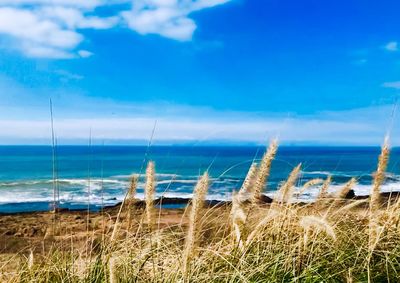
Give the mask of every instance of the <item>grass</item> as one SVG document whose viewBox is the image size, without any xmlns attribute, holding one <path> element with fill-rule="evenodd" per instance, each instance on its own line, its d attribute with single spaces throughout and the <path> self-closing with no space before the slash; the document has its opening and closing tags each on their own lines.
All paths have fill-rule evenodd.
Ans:
<svg viewBox="0 0 400 283">
<path fill-rule="evenodd" d="M 76 238 L 54 231 L 54 240 L 43 240 L 43 249 L 5 256 L 0 259 L 1 282 L 224 282 L 397 282 L 400 277 L 400 203 L 395 199 L 383 199 L 377 194 L 382 183 L 389 153 L 387 142 L 383 146 L 372 190 L 372 200 L 348 200 L 344 198 L 357 180 L 353 179 L 343 186 L 342 190 L 330 195 L 327 190 L 332 180 L 316 180 L 306 186 L 320 186 L 321 193 L 317 202 L 308 204 L 293 203 L 293 189 L 300 170 L 300 165 L 296 167 L 281 187 L 276 200 L 271 204 L 255 201 L 263 190 L 277 145 L 273 143 L 260 166 L 253 165 L 245 184 L 238 193 L 234 193 L 232 203 L 210 208 L 202 207 L 209 183 L 208 173 L 203 174 L 196 186 L 192 203 L 181 215 L 182 220 L 166 224 L 161 210 L 156 217 L 155 209 L 152 204 L 154 191 L 154 163 L 150 163 L 147 171 L 148 193 L 145 208 L 133 207 L 134 201 L 126 201 L 116 217 L 110 217 L 107 228 L 100 222 L 100 228 L 86 231 L 89 241 L 82 244 L 75 243 Z M 63 247 L 57 241 L 58 237 L 71 242 Z M 137 179 L 133 179 L 130 199 L 134 193 Z M 262 188 L 252 189 L 251 185 L 259 186 L 263 183 Z"/>
</svg>

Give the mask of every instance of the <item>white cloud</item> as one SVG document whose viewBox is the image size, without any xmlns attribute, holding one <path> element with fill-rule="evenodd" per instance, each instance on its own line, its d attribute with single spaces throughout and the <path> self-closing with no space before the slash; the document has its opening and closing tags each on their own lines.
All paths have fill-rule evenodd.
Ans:
<svg viewBox="0 0 400 283">
<path fill-rule="evenodd" d="M 190 40 L 196 28 L 196 23 L 188 16 L 193 12 L 225 3 L 231 0 L 107 0 L 0 0 L 0 36 L 12 41 L 8 46 L 19 50 L 28 57 L 51 58 L 86 58 L 93 54 L 89 51 L 80 51 L 76 52 L 76 48 L 85 40 L 81 30 L 86 29 L 109 29 L 122 24 L 124 20 L 129 28 L 141 34 L 157 34 L 169 38 L 182 41 Z M 116 11 L 114 16 L 103 17 L 95 13 L 97 8 L 122 3 L 131 3 L 132 7 L 131 11 Z"/>
<path fill-rule="evenodd" d="M 400 81 L 396 81 L 392 82 L 387 82 L 383 83 L 383 85 L 382 86 L 386 88 L 400 89 Z"/>
<path fill-rule="evenodd" d="M 398 51 L 398 42 L 394 41 L 392 41 L 388 43 L 385 46 L 385 48 L 386 50 L 394 52 L 394 51 Z"/>
<path fill-rule="evenodd" d="M 64 58 L 69 56 L 67 50 L 76 46 L 82 41 L 83 37 L 78 33 L 74 31 L 61 28 L 60 26 L 53 22 L 43 18 L 31 11 L 13 8 L 2 7 L 0 10 L 0 32 L 18 40 L 17 46 L 28 56 L 39 57 Z"/>
<path fill-rule="evenodd" d="M 230 0 L 200 0 L 196 1 L 192 0 L 187 1 L 181 0 L 135 0 L 132 5 L 132 10 L 120 13 L 127 22 L 129 27 L 141 34 L 157 34 L 166 37 L 182 41 L 192 40 L 191 39 L 196 28 L 196 23 L 188 17 L 190 13 L 203 9 L 226 3 Z"/>
<path fill-rule="evenodd" d="M 101 4 L 105 2 L 104 0 L 0 0 L 0 5 L 9 6 L 33 5 L 59 5 L 71 7 L 92 8 L 94 8 L 101 5 Z"/>
<path fill-rule="evenodd" d="M 68 72 L 70 71 L 62 70 L 57 70 L 53 73 L 55 73 L 60 76 L 61 80 L 65 82 L 68 82 L 70 80 L 82 80 L 84 77 L 80 75 L 72 73 Z"/>
<path fill-rule="evenodd" d="M 85 50 L 79 50 L 78 53 L 79 56 L 83 58 L 87 58 L 93 56 L 93 53 L 89 51 Z"/>
<path fill-rule="evenodd" d="M 47 6 L 36 11 L 42 17 L 56 22 L 63 26 L 69 29 L 82 29 L 87 28 L 104 29 L 108 29 L 116 25 L 119 19 L 116 16 L 112 17 L 101 18 L 96 16 L 85 16 L 83 12 L 76 8 L 67 7 L 59 6 Z"/>
</svg>

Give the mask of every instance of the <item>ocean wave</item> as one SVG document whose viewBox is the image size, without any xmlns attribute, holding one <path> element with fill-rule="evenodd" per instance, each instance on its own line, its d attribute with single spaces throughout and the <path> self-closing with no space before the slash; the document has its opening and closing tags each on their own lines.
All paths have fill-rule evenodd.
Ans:
<svg viewBox="0 0 400 283">
<path fill-rule="evenodd" d="M 166 178 L 167 177 L 173 178 L 180 177 L 181 175 L 169 173 L 155 173 L 156 177 Z M 139 174 L 137 173 L 133 173 L 129 175 L 123 174 L 119 175 L 115 175 L 111 176 L 111 178 L 122 179 L 129 179 L 135 174 Z M 146 175 L 143 173 L 139 175 L 142 177 Z"/>
<path fill-rule="evenodd" d="M 171 179 L 169 180 L 157 181 L 158 186 L 159 185 L 166 184 L 176 183 L 189 184 L 196 184 L 197 182 L 197 180 L 181 179 Z"/>
<path fill-rule="evenodd" d="M 316 199 L 319 194 L 321 186 L 310 187 L 301 195 L 295 194 L 303 188 L 301 187 L 296 187 L 294 195 L 296 199 L 303 201 L 312 201 Z M 372 188 L 372 184 L 357 184 L 352 188 L 356 196 L 369 196 Z M 382 193 L 395 192 L 400 192 L 400 182 L 387 182 L 381 186 L 380 190 Z M 345 184 L 333 184 L 328 189 L 328 193 L 335 193 L 341 190 Z M 274 197 L 276 192 L 267 194 L 269 197 Z"/>
<path fill-rule="evenodd" d="M 129 184 L 128 180 L 121 180 L 109 178 L 94 178 L 89 180 L 86 178 L 64 178 L 58 180 L 60 188 L 60 203 L 87 204 L 89 200 L 91 204 L 101 205 L 102 204 L 114 204 L 123 200 Z M 1 194 L 0 195 L 0 204 L 18 203 L 53 202 L 52 180 L 21 180 L 23 181 L 4 182 L 0 183 Z M 195 179 L 185 178 L 163 180 L 157 181 L 157 191 L 156 196 L 191 198 L 194 187 L 197 181 L 197 176 Z M 229 200 L 233 190 L 238 190 L 241 179 L 226 178 L 228 179 L 219 178 L 221 179 L 213 179 L 207 197 L 210 200 Z M 388 179 L 381 187 L 382 192 L 400 191 L 400 183 L 397 179 L 400 177 L 395 174 L 387 174 Z M 295 198 L 302 201 L 311 201 L 317 197 L 321 186 L 316 186 L 307 189 L 301 196 L 295 195 Z M 353 189 L 356 195 L 361 196 L 369 195 L 372 186 L 370 182 L 365 182 L 356 185 Z M 341 189 L 345 182 L 335 183 L 330 186 L 329 192 L 335 192 Z M 137 197 L 143 200 L 143 194 L 144 182 L 138 184 L 138 192 Z M 274 197 L 276 193 L 275 189 L 267 192 L 267 196 Z M 277 188 L 270 181 L 267 188 Z M 302 186 L 298 186 L 294 190 L 299 191 Z M 313 171 L 320 173 L 325 171 Z M 173 184 L 173 186 L 166 186 L 169 184 Z"/>
<path fill-rule="evenodd" d="M 304 176 L 314 175 L 323 176 L 329 176 L 329 175 L 341 177 L 351 177 L 355 176 L 344 172 L 334 171 L 301 171 L 301 175 Z"/>
</svg>

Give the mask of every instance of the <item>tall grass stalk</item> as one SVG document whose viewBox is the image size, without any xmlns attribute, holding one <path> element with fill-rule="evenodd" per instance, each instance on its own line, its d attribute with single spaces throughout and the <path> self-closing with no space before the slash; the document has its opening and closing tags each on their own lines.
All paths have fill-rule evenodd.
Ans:
<svg viewBox="0 0 400 283">
<path fill-rule="evenodd" d="M 299 192 L 297 193 L 299 196 L 303 194 L 308 188 L 316 186 L 323 183 L 324 181 L 324 180 L 319 178 L 316 178 L 312 179 L 303 184 L 303 185 Z"/>
<path fill-rule="evenodd" d="M 147 166 L 146 173 L 145 197 L 146 209 L 146 217 L 147 223 L 151 228 L 154 223 L 155 219 L 154 218 L 154 206 L 155 190 L 156 186 L 155 173 L 155 164 L 153 161 L 149 161 Z"/>
<path fill-rule="evenodd" d="M 353 177 L 337 192 L 336 197 L 336 198 L 340 199 L 344 199 L 352 189 L 357 183 L 357 182 L 356 178 Z"/>
<path fill-rule="evenodd" d="M 243 238 L 242 240 L 243 234 L 243 230 L 246 220 L 247 216 L 245 212 L 240 193 L 233 192 L 232 199 L 231 216 L 234 235 L 237 246 L 241 249 L 243 249 Z"/>
<path fill-rule="evenodd" d="M 248 197 L 246 196 L 250 195 L 254 190 L 258 169 L 258 167 L 256 163 L 252 163 L 252 165 L 251 165 L 244 181 L 239 191 L 239 194 L 241 198 Z"/>
<path fill-rule="evenodd" d="M 271 166 L 272 162 L 275 157 L 278 147 L 278 143 L 276 139 L 274 139 L 270 144 L 260 163 L 253 191 L 252 202 L 254 204 L 259 201 L 260 198 L 262 194 L 266 183 L 270 174 Z"/>
<path fill-rule="evenodd" d="M 128 230 L 130 230 L 132 222 L 132 215 L 134 211 L 135 207 L 136 199 L 136 195 L 138 180 L 138 175 L 133 173 L 130 179 L 130 183 L 127 198 L 127 208 L 128 222 L 127 226 Z"/>
<path fill-rule="evenodd" d="M 288 179 L 283 183 L 278 192 L 278 202 L 284 203 L 288 203 L 291 201 L 293 194 L 293 189 L 298 178 L 301 168 L 301 163 L 295 167 L 291 172 L 288 177 Z"/>
<path fill-rule="evenodd" d="M 209 186 L 209 176 L 207 172 L 205 172 L 198 182 L 194 190 L 194 194 L 191 205 L 191 209 L 189 217 L 189 225 L 187 234 L 185 244 L 183 255 L 183 272 L 186 277 L 187 274 L 188 266 L 193 255 L 195 251 L 198 235 L 201 228 L 200 226 L 201 212 Z"/>
<path fill-rule="evenodd" d="M 384 181 L 385 177 L 385 173 L 387 168 L 389 157 L 390 150 L 389 147 L 389 141 L 388 137 L 385 137 L 385 139 L 381 149 L 381 152 L 378 160 L 378 164 L 377 169 L 374 175 L 373 184 L 370 195 L 370 210 L 372 216 L 379 207 L 380 205 L 380 188 Z"/>
<path fill-rule="evenodd" d="M 130 203 L 133 203 L 135 201 L 137 189 L 138 179 L 138 175 L 136 174 L 132 174 L 129 185 L 129 190 L 127 198 Z"/>
<path fill-rule="evenodd" d="M 316 201 L 318 202 L 327 197 L 328 195 L 328 191 L 330 186 L 332 182 L 332 176 L 328 176 L 322 185 Z"/>
<path fill-rule="evenodd" d="M 113 256 L 111 256 L 108 261 L 109 277 L 109 283 L 118 283 L 118 280 L 116 266 L 116 258 Z"/>
<path fill-rule="evenodd" d="M 389 146 L 389 141 L 388 137 L 385 137 L 384 143 L 383 143 L 378 161 L 377 169 L 374 175 L 373 183 L 370 195 L 369 212 L 369 249 L 371 253 L 372 253 L 376 245 L 379 240 L 379 237 L 382 231 L 382 227 L 379 226 L 379 218 L 378 211 L 381 205 L 380 188 L 384 181 L 389 158 L 390 151 Z M 372 254 L 369 256 L 368 262 L 370 261 Z"/>
</svg>

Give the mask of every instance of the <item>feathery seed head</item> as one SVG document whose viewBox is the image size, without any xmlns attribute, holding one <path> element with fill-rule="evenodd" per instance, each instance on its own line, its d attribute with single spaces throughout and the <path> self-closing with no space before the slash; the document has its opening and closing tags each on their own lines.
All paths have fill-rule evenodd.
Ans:
<svg viewBox="0 0 400 283">
<path fill-rule="evenodd" d="M 278 146 L 278 142 L 275 138 L 270 144 L 267 150 L 262 159 L 258 169 L 256 180 L 254 186 L 252 198 L 252 204 L 256 203 L 259 199 L 262 193 L 269 176 L 271 167 L 272 160 L 274 159 L 277 151 Z"/>
<path fill-rule="evenodd" d="M 301 163 L 295 167 L 290 174 L 287 180 L 283 183 L 278 192 L 279 197 L 279 201 L 285 203 L 289 203 L 293 195 L 293 188 L 298 178 L 300 171 L 301 167 Z"/>
<path fill-rule="evenodd" d="M 117 283 L 118 281 L 116 267 L 116 261 L 115 257 L 111 257 L 109 260 L 108 264 L 109 272 L 109 283 Z"/>
<path fill-rule="evenodd" d="M 146 178 L 145 193 L 146 213 L 146 217 L 148 225 L 152 225 L 154 220 L 153 214 L 154 206 L 153 208 L 154 202 L 155 188 L 156 184 L 155 175 L 155 164 L 153 161 L 149 161 L 148 164 L 146 171 Z"/>
<path fill-rule="evenodd" d="M 295 193 L 298 195 L 302 195 L 304 192 L 306 190 L 311 187 L 316 186 L 324 182 L 324 180 L 319 178 L 314 178 L 316 179 L 312 179 L 305 183 L 299 192 Z"/>
<path fill-rule="evenodd" d="M 201 215 L 200 213 L 203 206 L 208 189 L 209 185 L 209 176 L 206 171 L 198 181 L 194 190 L 194 194 L 192 200 L 191 209 L 189 217 L 189 226 L 186 239 L 184 253 L 184 262 L 183 271 L 186 275 L 187 268 L 191 258 L 194 252 L 198 234 L 200 230 L 200 221 Z"/>
<path fill-rule="evenodd" d="M 374 177 L 372 189 L 370 196 L 370 208 L 371 212 L 375 211 L 379 207 L 380 201 L 380 188 L 384 181 L 385 177 L 385 172 L 387 168 L 389 157 L 389 151 L 390 153 L 389 145 L 389 141 L 387 136 L 386 136 L 382 147 L 378 162 L 377 171 L 375 172 Z"/>
<path fill-rule="evenodd" d="M 244 181 L 240 190 L 239 189 L 239 194 L 243 197 L 252 192 L 253 192 L 256 180 L 258 168 L 256 163 L 252 163 L 252 165 L 251 165 Z"/>
<path fill-rule="evenodd" d="M 30 253 L 28 259 L 28 270 L 32 270 L 34 263 L 34 256 L 33 251 L 31 248 Z"/>
<path fill-rule="evenodd" d="M 312 179 L 305 183 L 303 186 L 304 189 L 318 185 L 324 182 L 324 180 L 320 178 L 314 178 L 316 179 Z"/>
<path fill-rule="evenodd" d="M 138 176 L 137 174 L 133 174 L 130 179 L 130 183 L 128 195 L 128 200 L 130 201 L 134 201 L 136 196 L 137 186 L 138 180 Z"/>
<path fill-rule="evenodd" d="M 302 228 L 307 231 L 311 230 L 315 230 L 317 232 L 323 232 L 328 236 L 334 240 L 336 240 L 336 235 L 333 227 L 323 218 L 315 216 L 306 216 L 302 217 L 299 223 Z"/>
<path fill-rule="evenodd" d="M 337 198 L 341 199 L 345 198 L 350 191 L 357 183 L 357 182 L 356 178 L 353 177 L 347 182 L 339 192 L 337 192 Z"/>
<path fill-rule="evenodd" d="M 329 186 L 330 186 L 332 181 L 332 177 L 330 176 L 328 176 L 326 180 L 324 182 L 321 188 L 318 196 L 317 199 L 318 200 L 322 199 L 327 197 L 328 193 Z"/>
</svg>

